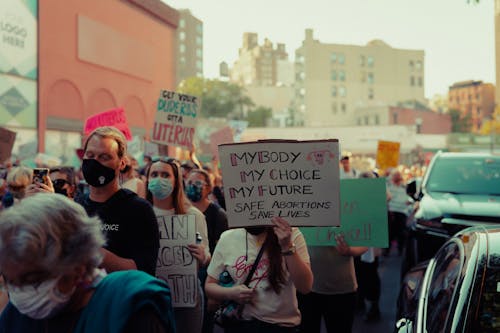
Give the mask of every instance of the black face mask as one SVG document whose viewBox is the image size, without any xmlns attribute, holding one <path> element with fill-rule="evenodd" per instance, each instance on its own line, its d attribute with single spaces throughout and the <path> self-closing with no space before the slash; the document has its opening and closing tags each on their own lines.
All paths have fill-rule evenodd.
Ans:
<svg viewBox="0 0 500 333">
<path fill-rule="evenodd" d="M 108 167 L 103 165 L 95 159 L 84 159 L 82 163 L 82 170 L 84 177 L 86 181 L 90 186 L 97 187 L 102 187 L 108 184 L 114 180 L 116 176 L 114 169 Z"/>
<path fill-rule="evenodd" d="M 250 227 L 245 227 L 245 230 L 249 233 L 255 236 L 260 234 L 266 231 L 266 226 L 254 226 Z"/>
</svg>

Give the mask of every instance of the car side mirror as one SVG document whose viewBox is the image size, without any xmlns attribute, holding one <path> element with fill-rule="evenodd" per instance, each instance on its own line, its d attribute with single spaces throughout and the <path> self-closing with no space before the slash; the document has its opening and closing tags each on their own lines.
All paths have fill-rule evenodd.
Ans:
<svg viewBox="0 0 500 333">
<path fill-rule="evenodd" d="M 415 198 L 415 196 L 417 192 L 417 187 L 416 180 L 414 179 L 412 180 L 406 184 L 406 191 L 407 195 L 411 197 L 411 198 Z"/>
<path fill-rule="evenodd" d="M 412 333 L 413 331 L 413 325 L 412 321 L 406 318 L 400 318 L 396 323 L 396 332 L 399 333 Z"/>
</svg>

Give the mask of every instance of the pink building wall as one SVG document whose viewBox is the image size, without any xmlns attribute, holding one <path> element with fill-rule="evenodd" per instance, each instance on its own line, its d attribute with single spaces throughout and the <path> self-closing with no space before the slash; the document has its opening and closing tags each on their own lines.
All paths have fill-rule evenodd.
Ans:
<svg viewBox="0 0 500 333">
<path fill-rule="evenodd" d="M 451 119 L 449 114 L 442 114 L 428 110 L 422 110 L 394 107 L 390 107 L 388 117 L 390 125 L 415 125 L 418 117 L 422 120 L 421 125 L 420 134 L 447 134 L 451 132 Z M 396 114 L 397 122 L 393 121 L 395 120 L 394 114 Z"/>
<path fill-rule="evenodd" d="M 46 129 L 66 131 L 82 131 L 85 119 L 91 115 L 115 107 L 124 107 L 128 121 L 133 133 L 149 138 L 156 111 L 156 103 L 161 89 L 175 89 L 175 34 L 179 17 L 178 12 L 158 0 L 64 0 L 46 0 L 39 3 L 39 110 L 38 122 L 40 150 L 45 151 L 44 134 Z"/>
</svg>

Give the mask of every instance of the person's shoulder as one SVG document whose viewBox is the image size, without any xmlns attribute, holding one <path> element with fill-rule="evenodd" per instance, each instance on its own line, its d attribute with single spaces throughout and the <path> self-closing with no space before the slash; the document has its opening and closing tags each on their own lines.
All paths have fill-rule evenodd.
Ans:
<svg viewBox="0 0 500 333">
<path fill-rule="evenodd" d="M 231 240 L 243 237 L 246 232 L 244 228 L 236 228 L 232 229 L 228 229 L 223 232 L 220 237 L 219 242 L 225 240 Z"/>
<path fill-rule="evenodd" d="M 192 205 L 190 205 L 187 210 L 187 214 L 193 215 L 197 215 L 203 217 L 204 219 L 204 215 L 199 209 Z"/>
</svg>

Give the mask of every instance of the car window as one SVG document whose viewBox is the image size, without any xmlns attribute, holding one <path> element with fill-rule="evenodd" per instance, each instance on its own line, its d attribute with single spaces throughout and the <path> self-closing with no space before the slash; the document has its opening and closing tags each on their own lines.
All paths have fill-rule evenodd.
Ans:
<svg viewBox="0 0 500 333">
<path fill-rule="evenodd" d="M 428 191 L 436 191 L 469 194 L 483 194 L 500 195 L 500 158 L 467 158 L 455 157 L 453 158 L 440 158 L 436 160 L 429 175 L 426 186 Z"/>
<path fill-rule="evenodd" d="M 495 265 L 490 265 L 486 271 L 486 275 L 483 284 L 483 288 L 480 301 L 478 317 L 475 323 L 480 326 L 474 329 L 479 332 L 498 332 L 500 325 L 500 266 L 498 265 L 500 262 L 500 256 L 494 255 L 489 258 L 495 261 Z"/>
<path fill-rule="evenodd" d="M 446 326 L 446 320 L 449 314 L 450 306 L 461 269 L 463 260 L 458 243 L 452 242 L 438 252 L 435 258 L 435 263 L 427 291 L 426 324 L 426 330 L 430 333 L 434 333 L 443 332 Z"/>
</svg>

